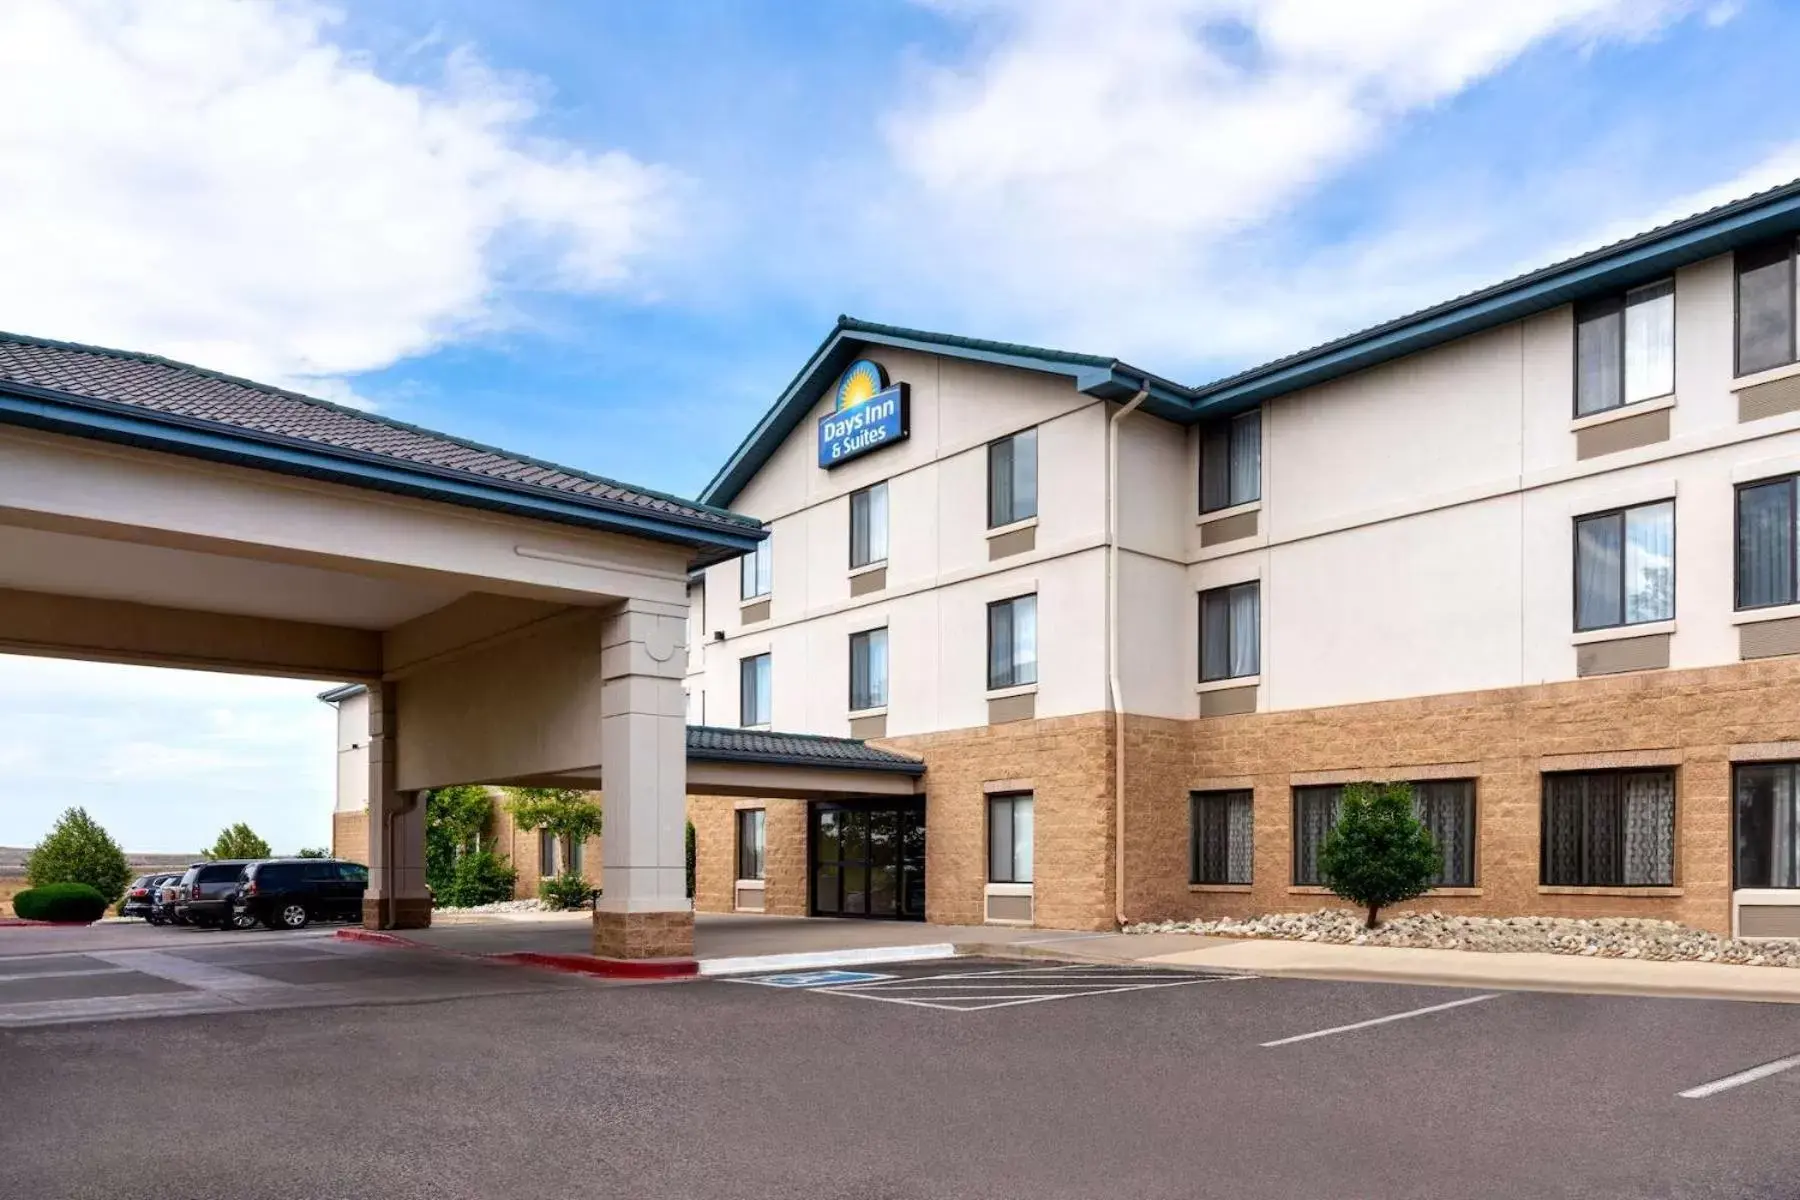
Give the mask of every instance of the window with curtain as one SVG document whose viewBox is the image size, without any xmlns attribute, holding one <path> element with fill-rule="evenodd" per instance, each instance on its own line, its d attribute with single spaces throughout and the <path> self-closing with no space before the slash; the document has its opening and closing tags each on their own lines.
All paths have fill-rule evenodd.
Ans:
<svg viewBox="0 0 1800 1200">
<path fill-rule="evenodd" d="M 1675 330 L 1675 280 L 1667 279 L 1628 291 L 1584 302 L 1576 308 L 1576 416 L 1585 416 L 1674 392 Z"/>
<path fill-rule="evenodd" d="M 1202 682 L 1258 675 L 1260 671 L 1260 582 L 1253 581 L 1200 593 L 1200 677 Z"/>
<path fill-rule="evenodd" d="M 1575 524 L 1575 628 L 1579 631 L 1674 619 L 1675 612 L 1675 502 L 1671 500 L 1577 518 Z"/>
<path fill-rule="evenodd" d="M 747 600 L 754 599 L 769 595 L 772 589 L 772 532 L 762 540 L 754 551 L 743 556 L 741 560 L 741 598 Z"/>
<path fill-rule="evenodd" d="M 1037 478 L 1036 429 L 1031 429 L 988 444 L 988 528 L 995 528 L 1037 516 Z"/>
<path fill-rule="evenodd" d="M 1195 884 L 1251 884 L 1252 878 L 1253 842 L 1253 792 L 1249 789 L 1192 793 L 1190 801 L 1190 881 Z"/>
<path fill-rule="evenodd" d="M 1030 792 L 989 796 L 988 804 L 989 883 L 1029 883 L 1033 881 L 1034 798 Z"/>
<path fill-rule="evenodd" d="M 1675 839 L 1675 775 L 1673 769 L 1546 774 L 1543 778 L 1541 880 L 1547 886 L 1672 886 Z"/>
<path fill-rule="evenodd" d="M 883 482 L 852 493 L 850 497 L 850 567 L 857 568 L 885 561 L 888 556 L 888 499 L 887 484 Z"/>
<path fill-rule="evenodd" d="M 740 725 L 746 727 L 768 725 L 771 719 L 771 656 L 767 653 L 740 660 Z"/>
<path fill-rule="evenodd" d="M 991 603 L 988 607 L 988 689 L 993 690 L 1037 683 L 1036 628 L 1036 595 L 1029 595 Z"/>
<path fill-rule="evenodd" d="M 1800 507 L 1796 501 L 1796 477 L 1790 476 L 1740 486 L 1737 490 L 1736 535 L 1735 603 L 1738 610 L 1795 603 L 1797 578 L 1796 559 L 1796 522 L 1800 517 Z"/>
<path fill-rule="evenodd" d="M 1737 375 L 1745 375 L 1795 361 L 1795 239 L 1790 236 L 1737 251 L 1735 255 L 1736 288 Z"/>
<path fill-rule="evenodd" d="M 850 709 L 856 711 L 885 707 L 888 701 L 888 630 L 881 628 L 852 634 L 850 638 Z"/>
<path fill-rule="evenodd" d="M 1734 767 L 1733 839 L 1734 843 L 1733 888 L 1800 888 L 1800 763 L 1792 762 L 1742 763 Z"/>
<path fill-rule="evenodd" d="M 1431 887 L 1475 887 L 1476 787 L 1473 779 L 1410 782 L 1413 813 L 1431 834 L 1441 854 L 1441 866 L 1431 880 Z M 1337 822 L 1346 785 L 1319 785 L 1294 788 L 1294 884 L 1302 886 L 1319 886 L 1323 883 L 1317 859 L 1326 835 Z"/>
<path fill-rule="evenodd" d="M 1200 511 L 1206 513 L 1254 501 L 1260 498 L 1261 468 L 1261 411 L 1254 410 L 1205 427 L 1201 436 Z"/>
<path fill-rule="evenodd" d="M 737 880 L 760 880 L 764 878 L 765 864 L 765 809 L 745 809 L 737 811 Z"/>
<path fill-rule="evenodd" d="M 1318 855 L 1326 835 L 1337 822 L 1344 788 L 1340 785 L 1297 787 L 1293 788 L 1293 883 L 1297 886 L 1318 886 L 1322 884 L 1318 863 Z"/>
</svg>

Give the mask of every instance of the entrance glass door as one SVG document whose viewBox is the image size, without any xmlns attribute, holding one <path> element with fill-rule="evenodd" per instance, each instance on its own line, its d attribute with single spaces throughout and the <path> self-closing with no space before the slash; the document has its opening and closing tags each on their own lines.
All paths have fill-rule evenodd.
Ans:
<svg viewBox="0 0 1800 1200">
<path fill-rule="evenodd" d="M 810 814 L 811 913 L 821 916 L 924 920 L 925 911 L 925 812 L 923 800 L 813 803 Z"/>
</svg>

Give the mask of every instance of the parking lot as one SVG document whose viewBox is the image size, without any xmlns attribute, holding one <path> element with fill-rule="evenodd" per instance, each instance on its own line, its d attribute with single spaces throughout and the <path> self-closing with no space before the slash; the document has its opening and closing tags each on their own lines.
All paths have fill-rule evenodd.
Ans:
<svg viewBox="0 0 1800 1200">
<path fill-rule="evenodd" d="M 1743 1074 L 1800 1053 L 1800 1012 L 1790 1006 L 1313 982 L 971 959 L 658 984 L 614 984 L 403 949 L 330 944 L 326 939 L 220 934 L 167 954 L 314 994 L 274 1000 L 260 983 L 204 1014 L 0 1028 L 0 1154 L 13 1195 L 343 1196 L 912 1197 L 1474 1196 L 1793 1197 L 1800 1168 L 1800 1068 Z"/>
</svg>

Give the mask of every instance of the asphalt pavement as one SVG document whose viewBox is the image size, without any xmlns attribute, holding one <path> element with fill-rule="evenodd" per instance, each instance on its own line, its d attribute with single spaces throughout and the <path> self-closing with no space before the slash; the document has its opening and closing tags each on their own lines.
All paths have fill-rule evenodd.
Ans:
<svg viewBox="0 0 1800 1200">
<path fill-rule="evenodd" d="M 241 947 L 270 962 L 232 967 L 307 988 L 346 985 L 309 974 L 342 972 L 381 992 L 375 999 L 262 1008 L 257 1001 L 203 1014 L 0 1029 L 0 1193 L 25 1197 L 571 1197 L 854 1197 L 859 1200 L 1145 1197 L 1794 1197 L 1800 1170 L 1800 1070 L 1774 1065 L 1800 1053 L 1800 1018 L 1793 1006 L 1300 981 L 1114 967 L 961 960 L 853 970 L 853 978 L 808 973 L 626 985 L 375 946 L 344 957 L 293 942 Z M 495 972 L 518 991 L 480 993 Z M 306 964 L 326 952 L 355 967 Z"/>
</svg>

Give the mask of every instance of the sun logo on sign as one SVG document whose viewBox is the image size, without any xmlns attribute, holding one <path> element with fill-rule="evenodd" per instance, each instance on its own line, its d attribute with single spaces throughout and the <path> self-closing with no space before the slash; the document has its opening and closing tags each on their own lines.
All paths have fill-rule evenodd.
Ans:
<svg viewBox="0 0 1800 1200">
<path fill-rule="evenodd" d="M 844 411 L 867 402 L 889 386 L 884 369 L 874 361 L 863 359 L 855 362 L 848 368 L 840 380 L 836 395 L 835 407 L 837 411 Z"/>
</svg>

